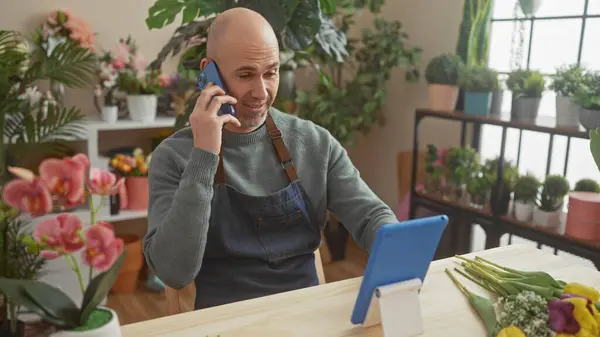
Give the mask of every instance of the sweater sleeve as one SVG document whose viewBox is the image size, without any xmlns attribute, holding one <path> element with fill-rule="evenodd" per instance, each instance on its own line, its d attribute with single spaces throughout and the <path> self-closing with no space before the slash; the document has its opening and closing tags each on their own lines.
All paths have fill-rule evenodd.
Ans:
<svg viewBox="0 0 600 337">
<path fill-rule="evenodd" d="M 369 187 L 361 177 L 359 172 L 350 159 L 347 152 L 337 140 L 331 136 L 329 155 L 327 179 L 327 192 L 328 208 L 341 222 L 351 234 L 356 242 L 364 249 L 369 251 L 375 239 L 376 232 L 381 225 L 398 222 L 397 218 L 393 212 Z"/>
<path fill-rule="evenodd" d="M 167 285 L 176 289 L 180 289 L 191 283 L 200 269 L 206 244 L 213 194 L 213 179 L 216 172 L 219 156 L 213 153 L 193 148 L 186 167 L 181 173 L 177 166 L 177 154 L 167 146 L 159 146 L 153 154 L 149 169 L 149 181 L 148 231 L 143 240 L 143 252 L 149 268 Z"/>
</svg>

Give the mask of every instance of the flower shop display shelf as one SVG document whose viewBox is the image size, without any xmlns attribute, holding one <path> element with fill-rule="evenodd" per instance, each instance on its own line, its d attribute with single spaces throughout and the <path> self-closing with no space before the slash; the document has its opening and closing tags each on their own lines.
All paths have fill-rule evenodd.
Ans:
<svg viewBox="0 0 600 337">
<path fill-rule="evenodd" d="M 443 256 L 469 252 L 471 243 L 471 227 L 473 223 L 479 224 L 486 233 L 486 249 L 499 246 L 500 237 L 504 234 L 515 235 L 537 242 L 539 248 L 543 245 L 553 247 L 556 253 L 559 249 L 590 260 L 600 268 L 600 244 L 573 238 L 553 230 L 518 221 L 511 216 L 507 216 L 506 201 L 502 194 L 504 187 L 499 185 L 503 180 L 495 180 L 496 191 L 491 194 L 489 211 L 463 205 L 463 203 L 452 202 L 445 198 L 420 193 L 416 188 L 420 182 L 417 181 L 420 148 L 419 131 L 421 121 L 427 118 L 440 119 L 461 124 L 460 143 L 461 148 L 471 147 L 478 152 L 482 125 L 494 125 L 502 128 L 502 136 L 498 161 L 506 163 L 505 157 L 507 128 L 545 133 L 550 135 L 546 168 L 546 176 L 549 176 L 554 136 L 567 136 L 567 148 L 570 148 L 571 138 L 590 139 L 589 131 L 580 126 L 557 126 L 555 118 L 547 116 L 539 116 L 531 120 L 512 120 L 509 112 L 503 112 L 499 115 L 481 116 L 467 115 L 459 111 L 440 111 L 428 109 L 416 109 L 413 133 L 410 218 L 415 216 L 417 207 L 421 206 L 454 215 L 454 219 L 445 234 L 450 244 L 450 251 L 445 252 Z M 507 168 L 505 164 L 496 166 L 496 177 L 503 177 Z M 569 163 L 569 151 L 566 151 L 565 163 Z M 567 165 L 565 164 L 562 176 L 566 176 Z M 466 145 L 468 137 L 472 144 Z M 472 126 L 471 130 L 467 130 L 467 126 Z M 519 139 L 519 153 L 521 140 Z M 467 131 L 473 131 L 469 135 Z"/>
</svg>

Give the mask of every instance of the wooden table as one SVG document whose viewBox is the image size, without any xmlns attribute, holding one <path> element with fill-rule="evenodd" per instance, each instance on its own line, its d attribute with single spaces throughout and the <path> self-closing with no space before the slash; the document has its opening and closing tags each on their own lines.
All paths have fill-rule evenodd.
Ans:
<svg viewBox="0 0 600 337">
<path fill-rule="evenodd" d="M 366 328 L 351 325 L 350 318 L 357 292 L 361 281 L 361 277 L 309 288 L 192 312 L 122 326 L 123 337 L 150 337 L 155 336 L 168 337 L 276 337 L 299 336 L 337 337 L 344 336 L 382 336 L 381 326 Z M 446 336 L 476 337 L 485 336 L 485 330 L 466 300 L 444 272 L 445 268 L 451 269 L 458 265 L 455 258 L 433 261 L 424 283 L 420 296 L 425 328 L 424 336 Z M 600 272 L 590 268 L 574 264 L 570 261 L 532 247 L 519 245 L 512 245 L 465 255 L 470 256 L 479 255 L 506 266 L 526 270 L 543 270 L 558 278 L 568 282 L 573 281 L 585 283 L 600 288 Z M 460 280 L 471 290 L 484 295 L 485 291 L 459 276 Z"/>
</svg>

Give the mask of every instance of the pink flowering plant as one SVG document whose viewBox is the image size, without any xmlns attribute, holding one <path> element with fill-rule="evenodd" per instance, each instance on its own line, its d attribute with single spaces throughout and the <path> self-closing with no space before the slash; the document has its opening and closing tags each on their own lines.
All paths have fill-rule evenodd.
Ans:
<svg viewBox="0 0 600 337">
<path fill-rule="evenodd" d="M 108 293 L 115 281 L 125 255 L 123 240 L 116 238 L 112 226 L 106 222 L 96 220 L 97 213 L 102 206 L 102 197 L 99 206 L 94 206 L 93 195 L 103 196 L 116 194 L 123 183 L 123 179 L 118 180 L 113 173 L 95 168 L 90 168 L 88 157 L 82 154 L 60 159 L 50 158 L 42 162 L 39 167 L 39 175 L 24 168 L 10 167 L 9 170 L 16 178 L 6 184 L 2 192 L 3 201 L 9 206 L 37 217 L 50 213 L 57 209 L 69 208 L 89 201 L 91 224 L 86 230 L 80 217 L 65 212 L 43 219 L 37 224 L 32 233 L 25 236 L 24 240 L 32 250 L 39 251 L 41 256 L 48 260 L 64 258 L 77 276 L 84 299 L 79 307 L 69 297 L 56 287 L 40 281 L 0 278 L 0 293 L 6 294 L 15 304 L 25 307 L 38 314 L 45 320 L 63 329 L 75 329 L 84 326 L 93 312 Z M 87 288 L 75 254 L 80 253 L 84 264 L 90 267 Z"/>
<path fill-rule="evenodd" d="M 57 9 L 52 11 L 46 20 L 39 29 L 39 32 L 42 40 L 48 42 L 52 40 L 69 40 L 75 42 L 79 47 L 91 50 L 94 50 L 95 38 L 95 34 L 92 29 L 86 21 L 74 15 L 67 9 Z"/>
</svg>

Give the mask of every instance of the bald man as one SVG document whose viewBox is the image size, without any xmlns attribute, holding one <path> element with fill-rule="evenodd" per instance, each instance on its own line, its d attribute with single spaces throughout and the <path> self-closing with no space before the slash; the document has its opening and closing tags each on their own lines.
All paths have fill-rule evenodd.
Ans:
<svg viewBox="0 0 600 337">
<path fill-rule="evenodd" d="M 212 86 L 201 92 L 190 117 L 190 127 L 179 131 L 161 143 L 154 152 L 149 171 L 149 230 L 143 241 L 144 254 L 150 269 L 169 287 L 180 289 L 194 281 L 196 286 L 195 309 L 199 309 L 317 285 L 314 252 L 320 244 L 328 209 L 338 216 L 361 247 L 369 251 L 379 226 L 397 221 L 393 213 L 365 184 L 340 143 L 325 129 L 310 122 L 272 108 L 279 84 L 279 48 L 277 38 L 267 21 L 260 15 L 247 9 L 235 8 L 219 14 L 210 29 L 207 46 L 207 58 L 200 61 L 202 70 L 211 60 L 218 64 L 226 89 Z M 235 115 L 218 116 L 217 111 L 225 102 L 234 105 Z"/>
</svg>

